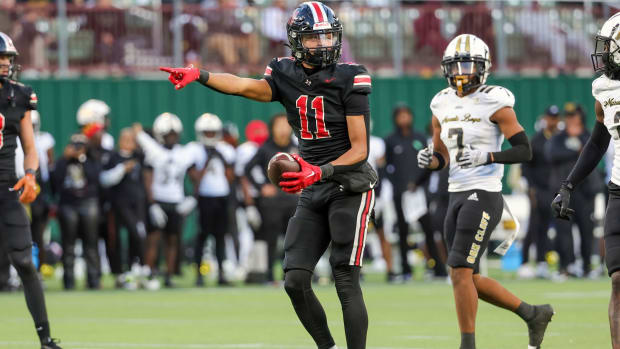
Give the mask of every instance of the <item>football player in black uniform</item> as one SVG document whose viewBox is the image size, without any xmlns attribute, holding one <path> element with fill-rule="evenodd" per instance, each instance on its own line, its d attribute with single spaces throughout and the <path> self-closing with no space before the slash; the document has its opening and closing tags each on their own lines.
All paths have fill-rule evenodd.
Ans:
<svg viewBox="0 0 620 349">
<path fill-rule="evenodd" d="M 331 243 L 331 263 L 337 291 L 342 307 L 348 349 L 365 349 L 368 318 L 359 281 L 368 222 L 374 205 L 374 186 L 378 177 L 367 162 L 370 112 L 368 95 L 371 91 L 371 79 L 364 67 L 359 65 L 338 63 L 341 52 L 342 26 L 332 9 L 319 2 L 312 1 L 301 4 L 293 13 L 287 24 L 288 38 L 293 57 L 276 58 L 267 66 L 264 78 L 260 80 L 239 77 L 228 74 L 212 73 L 194 68 L 160 68 L 170 74 L 169 79 L 179 90 L 194 80 L 221 93 L 236 95 L 263 102 L 279 101 L 285 108 L 288 120 L 299 140 L 300 155 L 293 155 L 302 167 L 300 172 L 283 174 L 284 181 L 280 183 L 283 190 L 291 193 L 302 191 L 295 214 L 289 221 L 285 239 L 285 288 L 300 320 L 320 349 L 337 348 L 328 328 L 325 313 L 311 287 L 311 276 L 317 262 Z"/>
<path fill-rule="evenodd" d="M 5 247 L 0 253 L 7 253 L 11 262 L 17 271 L 22 281 L 27 305 L 35 323 L 35 327 L 40 339 L 42 349 L 56 349 L 60 348 L 50 336 L 50 331 L 42 286 L 32 259 L 32 238 L 29 219 L 21 203 L 28 204 L 34 201 L 37 195 L 37 185 L 35 177 L 38 166 L 38 156 L 35 148 L 34 135 L 30 112 L 36 109 L 37 98 L 32 88 L 12 80 L 17 70 L 14 60 L 18 54 L 10 38 L 0 31 L 0 213 L 0 246 Z M 15 168 L 15 153 L 18 136 L 24 151 L 25 176 L 17 182 Z"/>
</svg>

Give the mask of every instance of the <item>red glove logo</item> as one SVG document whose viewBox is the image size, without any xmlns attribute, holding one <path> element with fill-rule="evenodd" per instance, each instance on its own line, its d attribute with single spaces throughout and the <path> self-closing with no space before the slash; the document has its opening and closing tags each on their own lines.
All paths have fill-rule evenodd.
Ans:
<svg viewBox="0 0 620 349">
<path fill-rule="evenodd" d="M 305 161 L 297 154 L 292 154 L 292 157 L 300 164 L 301 170 L 298 172 L 286 172 L 282 174 L 283 181 L 279 183 L 283 191 L 290 193 L 296 193 L 318 181 L 321 179 L 322 173 L 320 167 L 312 165 Z"/>
<path fill-rule="evenodd" d="M 200 71 L 192 65 L 187 66 L 189 67 L 184 68 L 180 68 L 160 67 L 160 70 L 166 72 L 170 74 L 168 80 L 174 85 L 176 90 L 180 90 L 190 83 L 198 79 L 200 75 Z"/>
</svg>

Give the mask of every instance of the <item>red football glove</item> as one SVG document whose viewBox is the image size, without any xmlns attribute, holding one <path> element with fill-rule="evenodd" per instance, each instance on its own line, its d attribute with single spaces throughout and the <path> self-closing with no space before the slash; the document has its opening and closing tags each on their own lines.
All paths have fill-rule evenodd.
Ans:
<svg viewBox="0 0 620 349">
<path fill-rule="evenodd" d="M 34 176 L 32 173 L 28 173 L 18 181 L 12 189 L 14 191 L 18 191 L 21 189 L 23 189 L 22 193 L 19 198 L 20 202 L 25 203 L 23 204 L 28 204 L 34 201 L 39 193 L 40 189 L 37 184 Z"/>
<path fill-rule="evenodd" d="M 312 165 L 305 161 L 297 154 L 292 154 L 292 157 L 300 164 L 301 170 L 298 172 L 284 172 L 281 176 L 284 180 L 279 183 L 283 191 L 290 193 L 296 193 L 318 181 L 321 179 L 322 173 L 320 167 Z"/>
<path fill-rule="evenodd" d="M 200 71 L 191 64 L 185 68 L 180 68 L 160 67 L 160 70 L 166 72 L 170 74 L 168 79 L 171 83 L 175 85 L 175 89 L 179 90 L 183 88 L 190 83 L 196 80 L 200 77 Z"/>
</svg>

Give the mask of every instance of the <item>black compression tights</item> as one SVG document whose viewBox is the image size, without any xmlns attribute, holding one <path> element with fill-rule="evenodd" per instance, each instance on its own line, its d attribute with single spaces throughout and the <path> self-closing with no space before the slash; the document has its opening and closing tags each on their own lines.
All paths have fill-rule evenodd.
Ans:
<svg viewBox="0 0 620 349">
<path fill-rule="evenodd" d="M 286 271 L 285 278 L 285 288 L 292 302 L 294 308 L 300 320 L 317 345 L 319 349 L 329 349 L 335 345 L 327 324 L 325 313 L 314 293 L 311 286 L 311 272 L 299 269 Z M 360 267 L 340 266 L 333 269 L 337 292 L 341 303 L 348 349 L 364 349 L 366 345 L 366 339 L 368 324 L 368 318 L 359 281 Z"/>
<path fill-rule="evenodd" d="M 319 301 L 316 297 L 311 286 L 311 279 L 312 273 L 308 271 L 299 269 L 294 269 L 286 272 L 284 285 L 286 291 L 290 298 L 296 313 L 301 322 L 307 331 L 312 337 L 319 349 L 327 349 L 332 348 L 335 344 L 328 327 L 325 313 Z"/>
<path fill-rule="evenodd" d="M 366 348 L 366 340 L 368 325 L 368 316 L 359 281 L 361 268 L 344 265 L 333 268 L 333 272 L 337 291 L 342 307 L 347 345 L 347 349 L 362 349 Z"/>
<path fill-rule="evenodd" d="M 32 252 L 30 247 L 26 249 L 17 251 L 11 251 L 9 254 L 10 260 L 17 271 L 23 285 L 27 305 L 35 323 L 36 324 L 47 323 L 47 316 L 43 290 L 35 267 L 32 261 Z"/>
</svg>

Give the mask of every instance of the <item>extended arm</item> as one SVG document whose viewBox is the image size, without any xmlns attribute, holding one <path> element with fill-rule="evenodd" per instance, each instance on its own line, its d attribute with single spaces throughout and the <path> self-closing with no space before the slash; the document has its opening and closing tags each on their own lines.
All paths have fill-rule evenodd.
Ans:
<svg viewBox="0 0 620 349">
<path fill-rule="evenodd" d="M 597 100 L 595 104 L 596 122 L 593 131 L 589 139 L 579 157 L 577 162 L 566 180 L 567 183 L 574 187 L 581 183 L 596 167 L 606 152 L 610 142 L 611 136 L 604 124 L 604 114 L 601 105 Z"/>
<path fill-rule="evenodd" d="M 596 122 L 592 133 L 589 139 L 579 157 L 577 162 L 573 168 L 567 179 L 563 181 L 559 190 L 551 205 L 554 215 L 558 218 L 569 220 L 574 213 L 573 209 L 569 208 L 571 193 L 575 186 L 581 183 L 596 167 L 604 155 L 609 145 L 611 136 L 604 124 L 604 113 L 600 103 L 596 100 L 595 105 Z"/>
<path fill-rule="evenodd" d="M 169 79 L 175 86 L 177 90 L 181 89 L 191 82 L 196 81 L 216 91 L 226 94 L 242 96 L 254 100 L 264 102 L 270 102 L 272 99 L 272 91 L 268 82 L 264 79 L 259 80 L 250 78 L 242 78 L 231 74 L 223 73 L 213 73 L 190 66 L 186 68 L 176 68 L 160 67 L 161 70 L 170 74 Z"/>
</svg>

